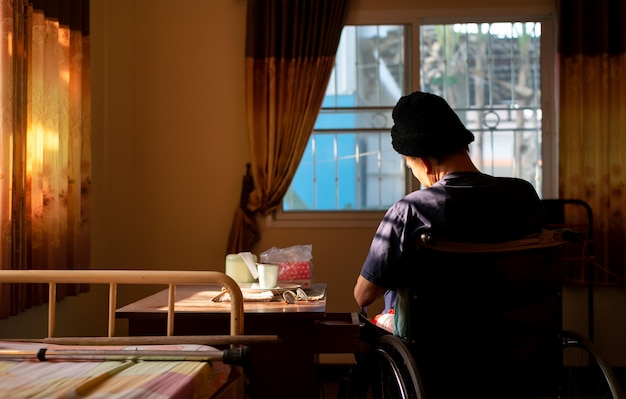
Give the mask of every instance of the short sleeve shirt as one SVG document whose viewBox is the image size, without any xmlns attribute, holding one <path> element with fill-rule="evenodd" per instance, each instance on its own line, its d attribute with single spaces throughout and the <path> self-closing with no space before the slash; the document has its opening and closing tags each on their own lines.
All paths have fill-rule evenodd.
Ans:
<svg viewBox="0 0 626 399">
<path fill-rule="evenodd" d="M 540 231 L 544 224 L 543 209 L 539 198 L 531 183 L 521 179 L 504 177 L 495 177 L 477 172 L 456 172 L 446 174 L 442 179 L 429 188 L 415 191 L 407 195 L 388 209 L 375 234 L 360 274 L 370 282 L 393 291 L 402 286 L 405 274 L 405 268 L 414 261 L 416 240 L 422 233 L 433 233 L 436 237 L 465 242 L 495 242 L 516 239 Z M 386 299 L 387 309 L 394 300 L 392 296 Z"/>
</svg>

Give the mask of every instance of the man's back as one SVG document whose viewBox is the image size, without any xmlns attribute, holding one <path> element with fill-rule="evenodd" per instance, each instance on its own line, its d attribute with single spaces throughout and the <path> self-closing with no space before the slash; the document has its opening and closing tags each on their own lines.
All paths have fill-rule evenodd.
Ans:
<svg viewBox="0 0 626 399">
<path fill-rule="evenodd" d="M 373 239 L 370 250 L 360 273 L 370 282 L 385 287 L 388 291 L 385 300 L 385 309 L 391 309 L 395 304 L 395 290 L 402 287 L 411 277 L 413 268 L 417 266 L 416 242 L 424 232 L 438 238 L 464 242 L 498 242 L 516 239 L 541 231 L 544 224 L 542 205 L 532 185 L 522 179 L 499 178 L 476 172 L 456 172 L 448 174 L 431 187 L 410 193 L 388 210 Z"/>
<path fill-rule="evenodd" d="M 541 203 L 532 185 L 521 179 L 494 177 L 485 174 L 472 172 L 458 172 L 448 174 L 430 188 L 413 193 L 407 196 L 408 201 L 414 200 L 421 216 L 434 235 L 452 240 L 467 242 L 495 242 L 513 240 L 540 231 L 544 224 L 544 217 Z"/>
</svg>

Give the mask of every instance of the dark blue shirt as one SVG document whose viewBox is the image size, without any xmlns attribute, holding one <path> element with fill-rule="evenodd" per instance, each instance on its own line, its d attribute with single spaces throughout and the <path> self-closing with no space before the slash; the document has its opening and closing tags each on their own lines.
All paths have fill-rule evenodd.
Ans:
<svg viewBox="0 0 626 399">
<path fill-rule="evenodd" d="M 433 233 L 436 237 L 465 242 L 496 242 L 517 239 L 540 231 L 544 224 L 543 209 L 539 198 L 531 183 L 521 179 L 504 177 L 496 177 L 476 172 L 457 172 L 447 174 L 439 181 L 429 188 L 415 191 L 407 195 L 388 209 L 376 232 L 360 274 L 369 281 L 390 290 L 385 296 L 386 311 L 395 304 L 395 291 L 403 285 L 405 267 L 415 261 L 415 247 L 418 237 L 425 232 Z"/>
</svg>

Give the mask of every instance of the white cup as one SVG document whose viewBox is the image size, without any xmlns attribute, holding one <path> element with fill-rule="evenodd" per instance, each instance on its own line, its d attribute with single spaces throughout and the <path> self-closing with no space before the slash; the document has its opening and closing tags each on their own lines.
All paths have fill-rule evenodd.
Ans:
<svg viewBox="0 0 626 399">
<path fill-rule="evenodd" d="M 278 272 L 278 265 L 274 264 L 258 263 L 257 265 L 259 281 L 259 287 L 263 289 L 269 289 L 273 288 L 277 286 Z"/>
</svg>

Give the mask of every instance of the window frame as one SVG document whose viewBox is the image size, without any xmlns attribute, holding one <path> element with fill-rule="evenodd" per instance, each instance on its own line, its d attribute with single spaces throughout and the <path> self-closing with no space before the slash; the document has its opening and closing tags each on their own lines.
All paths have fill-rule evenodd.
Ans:
<svg viewBox="0 0 626 399">
<path fill-rule="evenodd" d="M 476 23 L 528 20 L 538 21 L 542 23 L 541 47 L 542 133 L 542 198 L 558 198 L 558 127 L 556 102 L 558 89 L 555 78 L 556 44 L 555 22 L 553 10 L 541 9 L 530 12 L 503 7 L 499 9 L 472 9 L 472 15 L 468 16 L 467 10 L 417 10 L 359 11 L 350 13 L 345 25 L 381 25 L 386 24 L 403 25 L 407 28 L 406 53 L 407 84 L 410 92 L 419 90 L 420 78 L 419 59 L 420 26 L 431 24 Z M 386 210 L 374 211 L 293 211 L 285 212 L 280 208 L 266 216 L 266 227 L 272 228 L 370 228 L 378 226 Z M 420 184 L 408 170 L 406 182 L 406 194 L 418 188 Z"/>
</svg>

